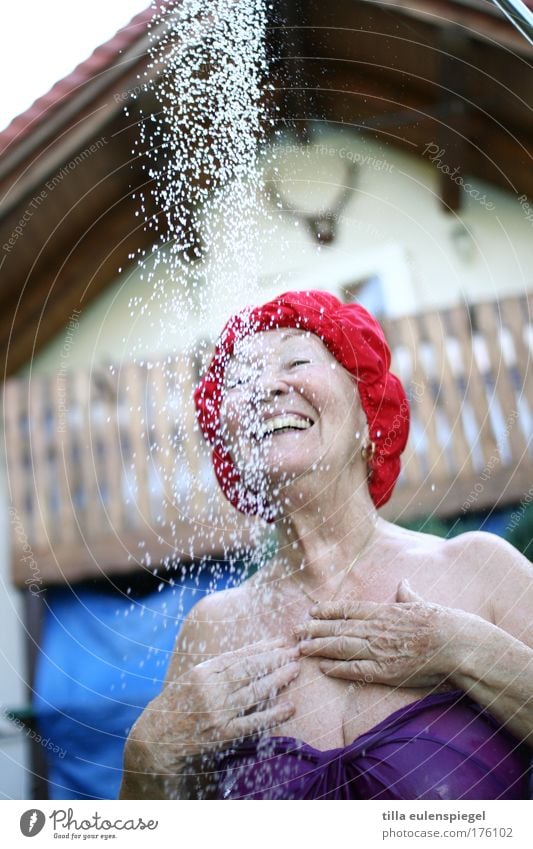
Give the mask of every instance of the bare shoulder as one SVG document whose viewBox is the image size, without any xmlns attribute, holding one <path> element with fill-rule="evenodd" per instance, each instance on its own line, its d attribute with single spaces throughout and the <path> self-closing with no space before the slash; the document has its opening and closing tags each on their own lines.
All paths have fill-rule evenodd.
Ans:
<svg viewBox="0 0 533 849">
<path fill-rule="evenodd" d="M 242 634 L 243 629 L 242 624 L 246 617 L 248 593 L 246 587 L 242 586 L 208 594 L 198 601 L 188 613 L 180 627 L 169 665 L 166 678 L 167 682 L 174 680 L 194 666 L 222 653 L 240 648 L 244 644 Z"/>
<path fill-rule="evenodd" d="M 452 562 L 462 570 L 465 578 L 476 583 L 485 594 L 492 611 L 492 621 L 518 638 L 530 643 L 533 636 L 533 631 L 530 624 L 533 618 L 533 566 L 523 555 L 508 542 L 495 534 L 479 531 L 465 533 L 447 541 L 446 545 L 448 554 Z"/>
<path fill-rule="evenodd" d="M 457 536 L 446 541 L 446 550 L 449 557 L 472 570 L 483 570 L 483 577 L 486 581 L 487 575 L 505 574 L 509 577 L 516 575 L 528 575 L 531 580 L 531 564 L 523 555 L 508 542 L 498 535 L 482 531 L 472 531 Z"/>
</svg>

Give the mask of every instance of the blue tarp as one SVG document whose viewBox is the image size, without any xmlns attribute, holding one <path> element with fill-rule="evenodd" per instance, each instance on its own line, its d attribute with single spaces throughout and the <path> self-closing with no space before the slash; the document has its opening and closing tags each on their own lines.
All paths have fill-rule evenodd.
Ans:
<svg viewBox="0 0 533 849">
<path fill-rule="evenodd" d="M 46 750 L 48 762 L 49 794 L 51 799 L 116 798 L 120 787 L 124 742 L 131 727 L 146 704 L 160 692 L 174 643 L 184 617 L 204 593 L 240 582 L 239 570 L 217 562 L 215 569 L 205 566 L 175 581 L 174 587 L 164 580 L 155 592 L 134 599 L 125 592 L 99 591 L 86 586 L 48 589 L 45 597 L 46 612 L 36 675 L 33 705 L 41 735 L 49 740 Z"/>
</svg>

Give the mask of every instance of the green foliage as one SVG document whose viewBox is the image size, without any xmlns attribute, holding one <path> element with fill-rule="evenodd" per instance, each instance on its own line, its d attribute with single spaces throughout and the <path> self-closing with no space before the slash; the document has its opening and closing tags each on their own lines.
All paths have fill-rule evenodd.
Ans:
<svg viewBox="0 0 533 849">
<path fill-rule="evenodd" d="M 506 539 L 518 550 L 533 563 L 533 502 L 529 502 L 527 505 L 516 508 L 511 514 L 509 525 L 510 529 L 506 535 Z"/>
<path fill-rule="evenodd" d="M 398 520 L 397 524 L 409 530 L 435 535 L 444 538 L 451 538 L 470 531 L 483 530 L 483 518 L 479 516 L 458 516 L 454 519 L 446 520 L 438 519 L 430 515 L 403 522 Z M 504 537 L 509 542 L 533 563 L 533 500 L 526 504 L 522 501 L 509 515 L 509 522 Z"/>
<path fill-rule="evenodd" d="M 480 529 L 480 521 L 470 517 L 459 516 L 454 519 L 446 520 L 439 519 L 430 515 L 425 517 L 421 517 L 403 522 L 401 521 L 397 522 L 400 526 L 413 531 L 429 534 L 445 538 L 451 538 L 467 532 L 478 530 Z"/>
<path fill-rule="evenodd" d="M 482 517 L 472 517 L 461 515 L 452 520 L 448 524 L 447 538 L 455 537 L 468 532 L 484 530 L 484 521 Z"/>
<path fill-rule="evenodd" d="M 448 525 L 442 521 L 431 516 L 427 516 L 405 521 L 398 521 L 397 524 L 408 530 L 430 534 L 441 537 L 446 537 L 448 532 Z"/>
</svg>

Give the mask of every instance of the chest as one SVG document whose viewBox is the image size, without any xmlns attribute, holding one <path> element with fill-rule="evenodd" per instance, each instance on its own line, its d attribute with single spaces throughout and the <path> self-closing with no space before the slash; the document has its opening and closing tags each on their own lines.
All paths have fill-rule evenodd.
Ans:
<svg viewBox="0 0 533 849">
<path fill-rule="evenodd" d="M 295 713 L 290 719 L 272 729 L 271 736 L 286 736 L 303 740 L 321 751 L 345 746 L 400 708 L 428 694 L 429 689 L 393 688 L 369 682 L 351 682 L 325 675 L 319 667 L 320 658 L 306 657 L 302 659 L 300 674 L 283 690 L 283 694 L 295 705 Z M 287 603 L 283 609 L 283 616 L 278 617 L 272 610 L 268 616 L 260 615 L 255 620 L 255 640 L 285 636 L 288 646 L 297 643 L 291 629 L 308 617 L 308 606 Z"/>
<path fill-rule="evenodd" d="M 392 687 L 370 681 L 352 682 L 325 675 L 319 667 L 320 659 L 307 656 L 302 659 L 300 674 L 282 693 L 294 703 L 295 712 L 291 719 L 272 730 L 272 736 L 288 736 L 303 740 L 322 750 L 345 746 L 401 708 L 424 697 L 430 692 L 430 688 Z M 387 569 L 376 568 L 352 577 L 343 597 L 355 600 L 385 602 L 395 602 L 398 583 L 407 576 L 413 587 L 428 600 L 446 606 L 459 606 L 474 611 L 478 611 L 478 600 L 467 590 L 461 590 L 442 579 L 442 572 L 423 569 L 414 559 L 398 558 L 396 563 L 387 562 Z M 248 641 L 285 636 L 287 645 L 296 645 L 293 628 L 310 618 L 311 600 L 286 596 L 276 604 L 269 604 L 263 598 L 255 609 L 253 639 L 248 637 Z"/>
</svg>

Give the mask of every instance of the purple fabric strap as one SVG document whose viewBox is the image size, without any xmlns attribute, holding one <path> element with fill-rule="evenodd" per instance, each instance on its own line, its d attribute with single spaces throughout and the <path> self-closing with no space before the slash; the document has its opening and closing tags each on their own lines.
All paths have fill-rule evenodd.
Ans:
<svg viewBox="0 0 533 849">
<path fill-rule="evenodd" d="M 460 691 L 449 691 L 427 696 L 400 709 L 345 747 L 322 751 L 298 739 L 281 736 L 255 736 L 247 738 L 236 746 L 216 755 L 213 764 L 217 799 L 438 799 L 528 799 L 531 751 L 510 734 L 486 711 Z"/>
</svg>

